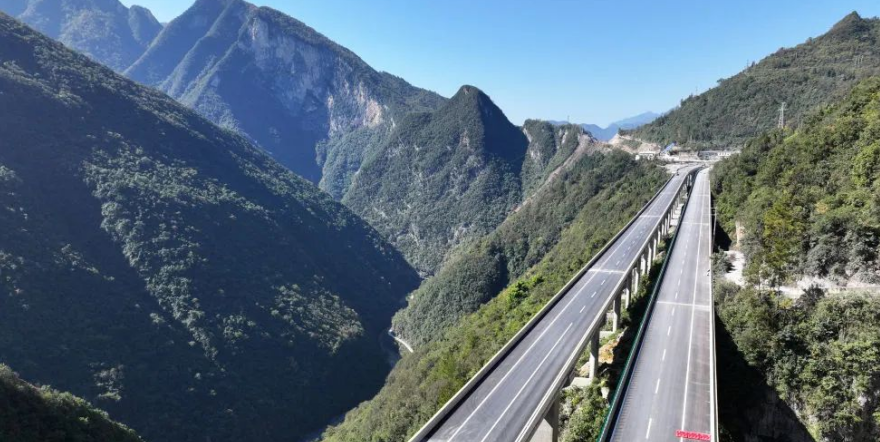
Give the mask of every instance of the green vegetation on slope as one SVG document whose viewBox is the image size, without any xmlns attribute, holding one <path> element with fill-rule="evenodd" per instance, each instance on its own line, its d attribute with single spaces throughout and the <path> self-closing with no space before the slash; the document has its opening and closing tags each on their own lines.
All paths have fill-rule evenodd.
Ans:
<svg viewBox="0 0 880 442">
<path fill-rule="evenodd" d="M 641 177 L 651 177 L 642 181 L 647 187 L 662 179 L 663 172 L 657 168 L 634 161 L 631 155 L 618 151 L 607 154 L 593 154 L 584 156 L 534 196 L 531 201 L 510 217 L 493 232 L 454 256 L 435 276 L 428 279 L 411 295 L 408 307 L 398 313 L 393 320 L 395 331 L 410 343 L 419 346 L 442 335 L 447 328 L 457 323 L 462 316 L 473 312 L 536 264 L 556 245 L 565 229 L 582 211 L 585 205 L 601 194 L 604 198 L 611 190 L 624 188 Z M 514 293 L 525 292 L 525 287 L 514 286 Z"/>
<path fill-rule="evenodd" d="M 746 362 L 757 369 L 818 441 L 880 440 L 880 333 L 875 325 L 880 315 L 880 300 L 874 295 L 842 294 L 826 296 L 819 288 L 808 289 L 795 302 L 767 289 L 809 274 L 842 282 L 857 281 L 876 283 L 880 278 L 880 148 L 880 78 L 874 77 L 861 81 L 845 99 L 808 117 L 796 132 L 775 130 L 749 141 L 741 154 L 717 164 L 711 180 L 719 221 L 727 232 L 742 231 L 739 244 L 747 259 L 745 289 L 716 281 L 716 297 L 719 315 Z M 723 260 L 715 262 L 721 271 Z"/>
<path fill-rule="evenodd" d="M 122 71 L 139 57 L 162 28 L 150 11 L 142 7 L 136 6 L 128 8 L 117 0 L 0 0 L 0 10 L 19 19 L 45 34 L 60 41 L 66 45 L 85 54 L 115 70 Z"/>
<path fill-rule="evenodd" d="M 742 289 L 722 282 L 716 289 L 719 315 L 746 361 L 763 372 L 768 382 L 799 416 L 816 440 L 838 442 L 880 440 L 880 329 L 876 326 L 880 315 L 880 299 L 875 295 L 824 295 L 820 289 L 810 289 L 797 302 L 772 292 L 752 288 Z"/>
<path fill-rule="evenodd" d="M 565 163 L 575 152 L 578 148 L 593 145 L 595 141 L 591 136 L 587 135 L 582 127 L 573 124 L 555 125 L 547 121 L 537 120 L 527 120 L 523 126 L 523 131 L 529 139 L 529 145 L 522 169 L 522 181 L 523 193 L 527 196 L 533 194 L 547 179 L 549 174 Z"/>
<path fill-rule="evenodd" d="M 403 298 L 418 282 L 417 274 L 372 228 L 312 185 L 281 167 L 245 140 L 210 123 L 161 94 L 122 78 L 0 13 L 0 207 L 0 361 L 11 364 L 28 379 L 56 386 L 92 401 L 151 441 L 279 440 L 305 434 L 377 391 L 388 369 L 376 336 L 385 330 Z"/>
<path fill-rule="evenodd" d="M 823 105 L 833 102 L 845 95 L 858 80 L 873 75 L 880 75 L 880 19 L 863 19 L 853 12 L 839 22 L 826 34 L 790 49 L 781 49 L 731 78 L 720 80 L 718 86 L 702 94 L 684 99 L 680 106 L 652 123 L 633 131 L 624 131 L 644 140 L 666 143 L 674 141 L 692 148 L 710 147 L 727 148 L 739 146 L 760 133 L 776 126 L 779 107 L 786 102 L 786 126 L 798 126 L 805 117 Z"/>
<path fill-rule="evenodd" d="M 650 198 L 666 179 L 665 174 L 648 164 L 641 164 L 614 185 L 599 192 L 587 202 L 578 204 L 579 211 L 553 244 L 546 244 L 549 249 L 539 263 L 524 273 L 475 312 L 464 316 L 437 339 L 418 348 L 414 354 L 406 356 L 400 361 L 389 376 L 384 387 L 377 396 L 349 413 L 343 423 L 325 433 L 326 440 L 336 442 L 359 441 L 404 441 L 432 416 L 435 411 L 441 406 L 569 280 Z M 531 231 L 525 228 L 523 239 L 516 239 L 517 232 L 511 232 L 511 240 L 524 244 Z M 491 279 L 492 275 L 473 275 L 461 279 L 476 281 Z M 559 196 L 547 195 L 548 206 L 567 200 Z M 575 192 L 570 185 L 553 186 L 559 192 Z M 576 183 L 582 177 L 581 173 L 573 172 L 567 177 Z M 594 180 L 585 180 L 584 185 L 596 184 Z"/>
<path fill-rule="evenodd" d="M 389 239 L 419 271 L 428 274 L 436 271 L 452 248 L 485 235 L 501 223 L 522 199 L 519 177 L 528 142 L 520 130 L 508 121 L 502 112 L 482 91 L 470 86 L 463 86 L 458 93 L 436 112 L 411 114 L 404 119 L 382 147 L 365 161 L 343 201 Z"/>
<path fill-rule="evenodd" d="M 7 366 L 0 364 L 0 440 L 7 442 L 140 442 L 141 440 L 133 431 L 122 425 L 110 420 L 105 412 L 96 409 L 89 403 L 68 393 L 62 393 L 47 387 L 38 388 L 23 381 Z"/>
<path fill-rule="evenodd" d="M 880 78 L 871 78 L 860 83 L 845 100 L 812 116 L 794 133 L 774 131 L 750 141 L 742 153 L 718 164 L 713 174 L 712 189 L 716 196 L 719 220 L 728 232 L 734 232 L 737 222 L 745 232 L 740 244 L 748 262 L 746 274 L 751 283 L 769 282 L 773 285 L 801 275 L 826 276 L 842 280 L 854 279 L 869 283 L 880 280 L 880 129 Z"/>
</svg>

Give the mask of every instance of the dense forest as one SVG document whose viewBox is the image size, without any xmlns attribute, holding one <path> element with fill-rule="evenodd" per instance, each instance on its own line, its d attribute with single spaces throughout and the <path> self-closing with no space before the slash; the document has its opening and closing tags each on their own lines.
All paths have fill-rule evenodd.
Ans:
<svg viewBox="0 0 880 442">
<path fill-rule="evenodd" d="M 106 413 L 95 408 L 86 401 L 68 393 L 63 393 L 48 387 L 38 388 L 22 380 L 7 366 L 0 364 L 0 440 L 7 442 L 143 442 L 131 429 L 109 419 Z"/>
<path fill-rule="evenodd" d="M 880 163 L 880 78 L 871 78 L 860 83 L 846 99 L 813 115 L 796 131 L 773 131 L 751 140 L 740 154 L 717 165 L 713 174 L 712 186 L 720 221 L 728 232 L 735 232 L 738 226 L 744 233 L 739 243 L 749 263 L 745 274 L 753 284 L 765 282 L 775 285 L 803 275 L 827 277 L 841 281 L 877 283 L 880 279 Z"/>
<path fill-rule="evenodd" d="M 430 342 L 417 348 L 414 354 L 404 356 L 392 371 L 378 395 L 349 413 L 342 424 L 328 430 L 324 436 L 326 441 L 402 441 L 415 432 L 444 403 L 567 282 L 651 197 L 667 178 L 659 167 L 646 163 L 637 164 L 628 156 L 616 154 L 607 159 L 586 156 L 580 160 L 586 164 L 576 166 L 548 189 L 548 193 L 533 202 L 568 211 L 559 204 L 575 205 L 573 218 L 549 216 L 549 209 L 533 209 L 523 213 L 536 218 L 512 222 L 498 236 L 508 237 L 514 244 L 529 245 L 533 234 L 543 231 L 537 222 L 558 223 L 562 226 L 556 240 L 548 239 L 548 243 L 534 242 L 531 253 L 544 256 L 531 268 L 519 270 L 520 276 L 506 278 L 507 286 L 491 294 L 488 287 L 478 289 L 492 298 L 473 313 L 465 315 Z M 564 197 L 570 193 L 590 194 L 589 188 L 601 183 L 589 162 L 606 163 L 627 171 L 615 181 L 584 202 L 583 196 Z M 459 268 L 466 274 L 442 276 L 468 285 L 495 277 L 478 273 L 485 269 L 493 273 L 493 266 L 485 266 L 472 273 L 469 268 Z M 471 255 L 477 258 L 507 260 L 506 253 L 512 258 L 529 260 L 528 254 L 514 246 L 510 249 L 498 249 L 493 256 L 478 251 Z M 444 298 L 454 304 L 456 298 Z M 492 244 L 490 238 L 483 244 Z"/>
<path fill-rule="evenodd" d="M 745 288 L 718 280 L 715 287 L 719 316 L 746 362 L 759 371 L 767 383 L 796 414 L 816 441 L 880 440 L 880 334 L 876 326 L 880 313 L 880 300 L 874 295 L 859 294 L 858 290 L 840 293 L 828 293 L 814 286 L 794 300 L 771 289 L 805 275 L 827 278 L 840 283 L 877 283 L 880 278 L 880 240 L 880 78 L 865 79 L 843 100 L 808 117 L 796 131 L 771 131 L 748 142 L 742 153 L 716 165 L 712 185 L 720 224 L 727 232 L 742 232 L 738 244 L 747 259 Z M 724 259 L 716 259 L 716 273 L 723 274 L 727 264 Z M 747 434 L 755 429 L 736 429 Z"/>
<path fill-rule="evenodd" d="M 827 294 L 818 287 L 807 291 L 795 301 L 770 290 L 749 287 L 742 289 L 730 283 L 718 281 L 715 289 L 719 315 L 737 347 L 748 364 L 760 370 L 765 380 L 797 414 L 815 440 L 838 442 L 880 440 L 880 331 L 876 325 L 880 315 L 880 301 L 875 294 Z M 733 434 L 753 434 L 768 430 L 753 423 L 742 428 L 729 428 Z M 721 386 L 729 391 L 746 390 L 752 387 L 741 379 L 730 379 L 731 385 Z M 731 414 L 740 414 L 748 411 L 740 409 Z M 767 407 L 762 401 L 753 407 Z"/>
<path fill-rule="evenodd" d="M 288 171 L 239 136 L 215 126 L 164 95 L 122 77 L 0 13 L 0 201 L 0 349 L 0 358 L 32 382 L 47 383 L 85 398 L 151 441 L 279 440 L 305 434 L 376 392 L 388 371 L 386 358 L 377 341 L 407 293 L 418 284 L 417 274 L 376 231 L 316 187 Z"/>
<path fill-rule="evenodd" d="M 607 154 L 593 154 L 583 157 L 546 187 L 541 189 L 528 204 L 510 217 L 494 231 L 463 251 L 459 251 L 434 277 L 428 279 L 411 295 L 408 306 L 395 315 L 394 330 L 411 344 L 418 346 L 442 336 L 447 328 L 459 322 L 461 317 L 473 312 L 543 259 L 546 254 L 556 246 L 563 232 L 591 201 L 595 204 L 594 199 L 641 177 L 650 177 L 644 181 L 650 183 L 662 179 L 662 170 L 635 162 L 630 155 L 617 151 Z"/>
<path fill-rule="evenodd" d="M 623 131 L 641 139 L 660 143 L 677 142 L 687 148 L 737 148 L 753 137 L 776 126 L 781 105 L 786 103 L 786 126 L 795 127 L 819 108 L 843 97 L 858 80 L 873 75 L 880 75 L 880 19 L 864 19 L 854 12 L 840 21 L 826 34 L 789 49 L 781 49 L 730 78 L 720 80 L 717 86 L 704 93 L 683 99 L 680 106 L 651 123 L 632 131 Z"/>
<path fill-rule="evenodd" d="M 509 122 L 501 110 L 480 89 L 465 85 L 445 104 L 434 113 L 412 113 L 401 121 L 386 143 L 365 162 L 342 201 L 389 239 L 419 271 L 429 275 L 438 269 L 450 249 L 486 234 L 500 224 L 523 198 L 519 177 L 528 142 L 521 130 Z"/>
</svg>

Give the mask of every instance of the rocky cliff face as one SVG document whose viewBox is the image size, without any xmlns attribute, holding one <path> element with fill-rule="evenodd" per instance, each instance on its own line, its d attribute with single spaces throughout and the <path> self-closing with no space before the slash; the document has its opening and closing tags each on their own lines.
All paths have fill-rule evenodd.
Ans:
<svg viewBox="0 0 880 442">
<path fill-rule="evenodd" d="M 162 27 L 149 10 L 136 6 L 129 9 L 117 0 L 0 0 L 0 9 L 45 34 L 60 41 L 66 45 L 83 53 L 117 71 L 124 70 L 141 55 Z"/>
<path fill-rule="evenodd" d="M 527 120 L 523 126 L 523 132 L 528 139 L 529 143 L 522 167 L 522 182 L 525 195 L 530 195 L 552 176 L 554 171 L 561 167 L 567 162 L 573 161 L 590 149 L 599 147 L 596 139 L 580 125 L 571 124 L 555 125 L 548 121 L 534 120 Z"/>
<path fill-rule="evenodd" d="M 355 55 L 297 20 L 269 8 L 259 8 L 239 0 L 200 0 L 165 28 L 148 51 L 126 71 L 131 78 L 157 87 L 222 126 L 240 132 L 268 151 L 285 166 L 327 190 L 337 198 L 341 197 L 361 163 L 389 132 L 397 120 L 409 112 L 435 109 L 444 101 L 439 95 L 413 87 L 400 79 L 374 70 Z"/>
</svg>

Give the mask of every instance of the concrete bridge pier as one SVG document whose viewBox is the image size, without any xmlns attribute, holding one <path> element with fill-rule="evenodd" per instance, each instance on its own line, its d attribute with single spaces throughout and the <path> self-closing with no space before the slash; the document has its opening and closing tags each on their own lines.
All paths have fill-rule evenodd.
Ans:
<svg viewBox="0 0 880 442">
<path fill-rule="evenodd" d="M 558 442 L 560 433 L 559 428 L 559 397 L 557 396 L 552 402 L 552 404 L 530 440 L 532 442 Z"/>
<path fill-rule="evenodd" d="M 588 346 L 590 354 L 590 358 L 588 363 L 589 369 L 588 375 L 591 383 L 595 381 L 597 374 L 599 359 L 600 337 L 600 333 L 598 330 L 589 338 L 589 342 Z"/>
<path fill-rule="evenodd" d="M 612 326 L 611 328 L 611 332 L 614 333 L 619 329 L 620 322 L 621 306 L 622 296 L 622 292 L 620 292 L 616 295 L 615 295 L 612 301 L 611 311 L 610 312 L 612 317 L 611 322 Z"/>
<path fill-rule="evenodd" d="M 632 282 L 631 294 L 634 295 L 638 293 L 640 278 L 638 270 L 636 267 L 635 267 L 630 270 L 631 276 L 631 284 Z"/>
</svg>

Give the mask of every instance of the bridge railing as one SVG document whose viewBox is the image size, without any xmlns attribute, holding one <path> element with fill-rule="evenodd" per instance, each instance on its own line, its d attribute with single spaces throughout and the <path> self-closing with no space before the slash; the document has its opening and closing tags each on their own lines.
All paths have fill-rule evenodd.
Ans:
<svg viewBox="0 0 880 442">
<path fill-rule="evenodd" d="M 652 204 L 667 187 L 672 180 L 671 176 L 652 197 L 630 220 L 623 228 L 619 231 L 548 301 L 546 305 L 533 316 L 526 325 L 521 328 L 456 394 L 443 405 L 426 424 L 411 437 L 410 442 L 421 442 L 438 426 L 443 422 L 446 418 L 487 376 L 512 350 L 547 314 L 608 250 L 639 218 Z M 575 363 L 578 355 L 582 352 L 595 324 L 595 320 L 590 331 L 579 344 L 580 349 L 569 363 Z M 542 403 L 541 409 L 549 408 L 550 404 L 545 399 Z M 682 184 L 675 191 L 680 192 L 687 180 L 682 180 Z M 536 427 L 541 419 L 529 424 L 530 427 Z M 615 297 L 611 297 L 606 304 L 610 303 Z M 607 304 L 602 314 L 609 309 Z M 693 176 L 694 171 L 688 173 Z"/>
<path fill-rule="evenodd" d="M 663 264 L 653 287 L 646 310 L 635 337 L 619 381 L 614 393 L 599 436 L 597 442 L 609 442 L 613 433 L 613 426 L 620 411 L 623 396 L 632 378 L 633 366 L 641 349 L 647 325 L 653 313 L 655 304 L 669 262 L 667 258 Z M 689 192 L 679 216 L 679 224 L 670 242 L 670 246 L 666 252 L 666 257 L 670 257 L 676 245 L 676 240 L 681 229 L 680 227 L 686 213 L 691 194 Z"/>
</svg>

